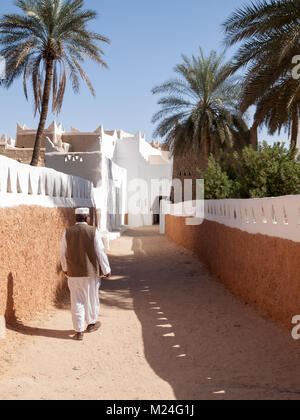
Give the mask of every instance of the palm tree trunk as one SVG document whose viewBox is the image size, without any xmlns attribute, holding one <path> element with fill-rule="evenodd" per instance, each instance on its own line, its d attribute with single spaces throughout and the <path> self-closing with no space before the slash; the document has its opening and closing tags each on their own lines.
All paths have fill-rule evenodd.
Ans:
<svg viewBox="0 0 300 420">
<path fill-rule="evenodd" d="M 297 142 L 299 131 L 299 122 L 298 113 L 297 111 L 293 113 L 292 120 L 291 135 L 291 139 L 290 150 L 294 152 L 297 146 Z"/>
<path fill-rule="evenodd" d="M 257 150 L 258 146 L 258 125 L 255 121 L 253 124 L 253 125 L 250 130 L 250 140 L 252 147 L 253 145 L 254 150 Z"/>
<path fill-rule="evenodd" d="M 207 168 L 208 160 L 211 152 L 210 147 L 210 140 L 209 131 L 210 130 L 206 129 L 204 131 L 204 139 L 202 149 L 200 166 L 202 171 L 205 171 Z"/>
<path fill-rule="evenodd" d="M 48 112 L 49 103 L 51 92 L 52 81 L 53 75 L 53 69 L 54 63 L 53 59 L 48 59 L 46 63 L 46 76 L 43 95 L 42 101 L 42 105 L 39 124 L 36 137 L 34 149 L 31 164 L 31 166 L 38 166 L 39 162 L 41 145 L 46 123 Z"/>
</svg>

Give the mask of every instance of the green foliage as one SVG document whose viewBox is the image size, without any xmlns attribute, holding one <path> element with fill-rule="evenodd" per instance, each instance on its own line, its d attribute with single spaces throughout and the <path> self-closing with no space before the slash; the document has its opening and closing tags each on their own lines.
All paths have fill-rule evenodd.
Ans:
<svg viewBox="0 0 300 420">
<path fill-rule="evenodd" d="M 208 163 L 206 171 L 201 173 L 202 176 L 205 182 L 205 200 L 214 199 L 222 199 L 229 198 L 233 194 L 234 182 L 230 180 L 226 172 L 222 168 L 220 163 L 211 155 L 208 160 Z"/>
<path fill-rule="evenodd" d="M 235 198 L 252 198 L 273 197 L 300 194 L 300 162 L 296 155 L 296 151 L 291 151 L 287 149 L 283 143 L 277 143 L 271 146 L 265 142 L 255 151 L 252 146 L 244 148 L 241 153 L 234 152 L 233 154 L 220 156 L 216 162 L 211 156 L 208 168 L 204 175 L 204 178 L 206 183 L 205 190 L 206 199 Z"/>
<path fill-rule="evenodd" d="M 277 143 L 270 147 L 266 142 L 261 145 L 257 151 L 250 147 L 243 150 L 241 156 L 235 155 L 235 164 L 238 174 L 237 178 L 238 188 L 241 198 L 249 198 L 272 197 L 296 194 L 300 194 L 300 164 L 298 159 L 296 159 L 296 152 L 290 151 L 286 149 L 284 144 Z"/>
</svg>

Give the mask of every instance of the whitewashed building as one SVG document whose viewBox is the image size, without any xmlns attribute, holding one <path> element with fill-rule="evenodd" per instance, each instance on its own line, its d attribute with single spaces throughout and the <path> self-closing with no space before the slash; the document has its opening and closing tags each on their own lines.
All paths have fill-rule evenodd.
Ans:
<svg viewBox="0 0 300 420">
<path fill-rule="evenodd" d="M 139 132 L 134 135 L 122 131 L 107 131 L 101 126 L 93 132 L 82 132 L 73 128 L 68 132 L 63 131 L 62 126 L 54 123 L 49 127 L 47 135 L 51 126 L 56 130 L 59 126 L 59 139 L 53 142 L 48 135 L 45 141 L 45 166 L 70 175 L 79 176 L 92 182 L 94 186 L 94 199 L 96 204 L 98 217 L 98 224 L 101 231 L 117 232 L 122 226 L 137 227 L 151 225 L 159 222 L 159 202 L 162 197 L 170 196 L 172 177 L 173 161 L 170 156 L 169 152 L 161 150 L 160 145 L 148 143 L 145 136 Z M 153 184 L 155 180 L 164 182 L 165 188 L 153 190 Z M 57 136 L 51 135 L 52 139 L 57 139 Z M 26 137 L 23 132 L 21 136 Z"/>
</svg>

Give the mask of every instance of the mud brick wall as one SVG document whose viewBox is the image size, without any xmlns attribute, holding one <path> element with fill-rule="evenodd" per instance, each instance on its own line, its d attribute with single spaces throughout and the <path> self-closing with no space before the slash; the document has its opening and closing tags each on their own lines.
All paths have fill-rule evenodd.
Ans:
<svg viewBox="0 0 300 420">
<path fill-rule="evenodd" d="M 8 158 L 12 159 L 25 164 L 30 164 L 32 158 L 33 150 L 34 149 L 11 149 L 7 148 L 3 145 L 0 145 L 0 155 L 4 156 Z M 44 160 L 45 152 L 44 148 L 41 152 L 40 160 L 41 164 L 40 166 L 44 166 Z"/>
<path fill-rule="evenodd" d="M 58 300 L 64 278 L 60 268 L 59 255 L 60 245 L 65 229 L 74 222 L 74 208 L 46 208 L 35 206 L 19 206 L 17 207 L 0 209 L 0 316 L 4 315 L 7 321 L 21 321 L 32 318 L 36 313 L 44 310 Z"/>
</svg>

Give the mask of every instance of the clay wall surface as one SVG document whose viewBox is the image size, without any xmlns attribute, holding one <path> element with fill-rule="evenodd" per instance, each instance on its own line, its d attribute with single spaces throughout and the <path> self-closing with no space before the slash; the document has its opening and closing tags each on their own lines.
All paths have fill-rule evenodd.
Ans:
<svg viewBox="0 0 300 420">
<path fill-rule="evenodd" d="M 181 181 L 183 188 L 182 199 L 180 196 L 179 202 L 184 199 L 184 180 L 193 180 L 193 193 L 192 197 L 187 198 L 196 200 L 196 183 L 197 179 L 201 179 L 201 175 L 199 171 L 204 169 L 206 166 L 205 164 L 199 155 L 192 151 L 183 156 L 174 158 L 173 173 L 173 178 Z M 172 191 L 172 198 L 171 196 L 172 201 L 178 202 L 178 198 L 174 196 L 174 191 Z"/>
<path fill-rule="evenodd" d="M 92 185 L 89 181 L 76 177 L 65 175 L 50 169 L 40 167 L 36 168 L 21 164 L 11 159 L 0 156 L 0 311 L 0 322 L 5 318 L 6 322 L 21 321 L 31 318 L 38 312 L 44 311 L 49 305 L 59 301 L 64 290 L 63 283 L 64 278 L 60 266 L 60 246 L 64 231 L 75 222 L 75 214 L 74 209 L 78 207 L 94 207 L 92 197 Z"/>
<path fill-rule="evenodd" d="M 13 159 L 19 162 L 26 164 L 30 164 L 32 158 L 33 150 L 34 149 L 10 149 L 4 146 L 0 145 L 0 155 L 4 156 L 8 158 Z M 45 150 L 41 150 L 41 154 L 40 156 L 41 162 L 41 166 L 44 166 L 44 160 Z"/>
<path fill-rule="evenodd" d="M 63 143 L 68 143 L 71 145 L 70 152 L 79 153 L 81 152 L 100 151 L 100 145 L 98 148 L 97 141 L 99 138 L 99 133 L 94 133 L 90 134 L 88 133 L 76 134 L 72 133 L 74 134 L 63 134 L 62 139 Z"/>
<path fill-rule="evenodd" d="M 59 293 L 63 280 L 59 259 L 59 250 L 64 231 L 74 222 L 74 210 L 70 208 L 47 208 L 35 206 L 19 206 L 11 208 L 0 208 L 0 251 L 1 255 L 0 264 L 0 316 L 5 316 L 7 321 L 23 320 L 31 318 L 37 313 L 44 310 L 59 298 Z"/>
<path fill-rule="evenodd" d="M 25 131 L 25 133 L 17 133 L 16 143 L 16 147 L 21 148 L 33 148 L 35 143 L 36 137 L 36 132 L 28 133 L 28 135 Z M 50 133 L 46 131 L 42 139 L 41 147 L 45 149 L 45 140 L 47 136 L 53 143 L 56 143 L 56 137 L 54 133 Z"/>
</svg>

